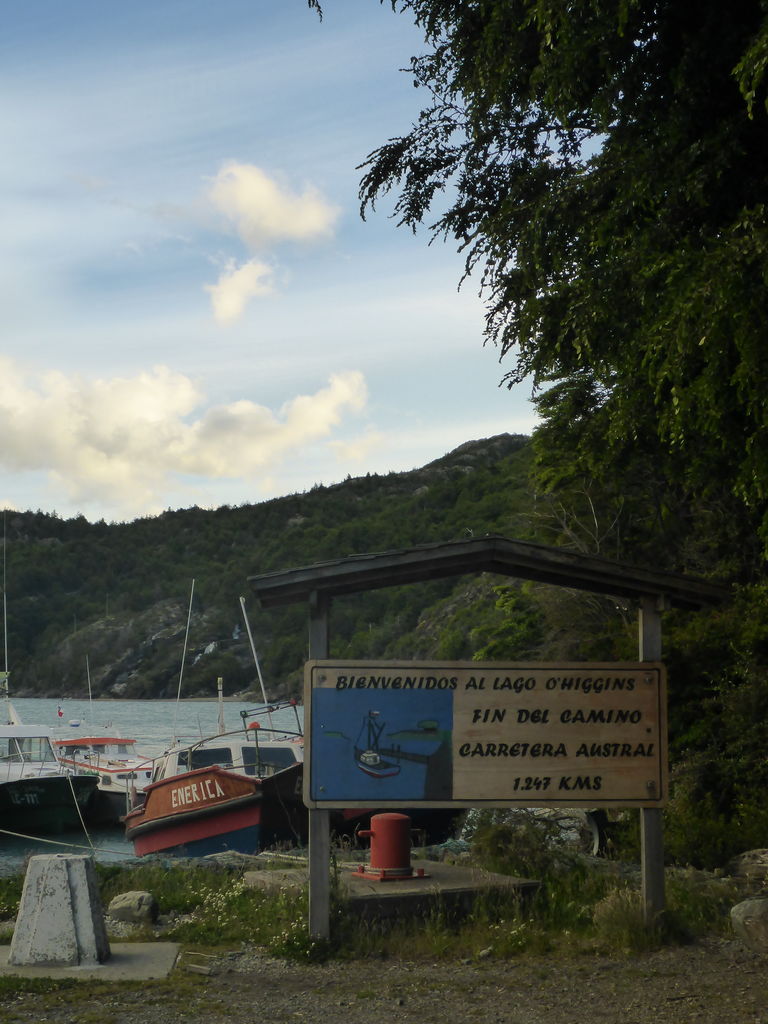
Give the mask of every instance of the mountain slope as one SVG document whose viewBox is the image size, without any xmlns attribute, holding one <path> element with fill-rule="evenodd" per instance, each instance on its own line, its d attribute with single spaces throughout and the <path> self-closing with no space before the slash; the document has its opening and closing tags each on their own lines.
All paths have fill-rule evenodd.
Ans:
<svg viewBox="0 0 768 1024">
<path fill-rule="evenodd" d="M 527 483 L 530 454 L 528 437 L 504 435 L 467 443 L 428 465 L 408 472 L 366 476 L 253 505 L 206 510 L 194 508 L 123 524 L 88 523 L 82 516 L 70 521 L 39 513 L 8 513 L 6 527 L 8 645 L 12 692 L 18 695 L 74 696 L 87 694 L 86 658 L 94 695 L 130 697 L 175 697 L 179 681 L 190 598 L 194 586 L 188 648 L 183 673 L 185 695 L 214 694 L 218 675 L 225 679 L 225 692 L 241 692 L 256 687 L 255 670 L 238 599 L 245 595 L 257 650 L 270 695 L 298 692 L 306 649 L 306 610 L 302 605 L 263 613 L 247 593 L 247 576 L 349 555 L 494 532 L 523 537 L 532 502 Z M 390 588 L 335 603 L 332 652 L 353 657 L 469 655 L 469 620 L 460 629 L 450 605 L 477 608 L 475 617 L 493 613 L 495 597 L 490 581 L 442 580 L 406 588 Z"/>
</svg>

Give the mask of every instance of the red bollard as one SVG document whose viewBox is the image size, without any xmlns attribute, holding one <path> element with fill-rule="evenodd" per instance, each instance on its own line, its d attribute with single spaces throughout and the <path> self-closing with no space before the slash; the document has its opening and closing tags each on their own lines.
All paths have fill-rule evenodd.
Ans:
<svg viewBox="0 0 768 1024">
<path fill-rule="evenodd" d="M 358 831 L 358 836 L 371 838 L 369 866 L 361 865 L 353 875 L 357 877 L 375 878 L 380 881 L 414 878 L 414 871 L 410 863 L 410 831 L 411 819 L 407 815 L 396 813 L 381 813 L 371 817 L 371 829 Z M 415 877 L 424 877 L 424 869 L 418 869 Z"/>
</svg>

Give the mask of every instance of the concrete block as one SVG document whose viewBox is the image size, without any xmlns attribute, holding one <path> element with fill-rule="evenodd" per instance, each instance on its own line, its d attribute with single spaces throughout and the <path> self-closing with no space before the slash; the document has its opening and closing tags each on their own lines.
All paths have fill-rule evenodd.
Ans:
<svg viewBox="0 0 768 1024">
<path fill-rule="evenodd" d="M 19 911 L 11 944 L 8 963 L 18 965 L 76 966 L 99 964 L 110 958 L 110 951 L 92 858 L 82 855 L 55 854 L 31 857 L 26 874 Z"/>
</svg>

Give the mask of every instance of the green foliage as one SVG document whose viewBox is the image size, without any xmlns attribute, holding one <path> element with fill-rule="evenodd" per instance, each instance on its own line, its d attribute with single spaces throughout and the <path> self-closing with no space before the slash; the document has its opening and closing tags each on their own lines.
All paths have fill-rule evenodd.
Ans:
<svg viewBox="0 0 768 1024">
<path fill-rule="evenodd" d="M 734 795 L 728 792 L 728 787 L 717 788 L 725 780 L 717 762 L 708 758 L 678 766 L 673 782 L 671 799 L 664 813 L 665 854 L 670 863 L 709 869 L 724 867 L 733 856 L 757 845 L 763 847 L 765 839 L 766 816 L 760 799 L 755 794 L 748 802 L 741 805 L 732 803 Z M 750 818 L 750 809 L 757 812 L 755 820 Z"/>
<path fill-rule="evenodd" d="M 55 979 L 47 978 L 23 977 L 15 975 L 0 976 L 0 998 L 11 995 L 31 994 L 55 992 L 68 989 L 78 989 L 83 984 L 78 978 L 59 978 Z"/>
<path fill-rule="evenodd" d="M 323 959 L 327 954 L 325 945 L 307 936 L 307 893 L 283 887 L 275 890 L 247 886 L 239 870 L 209 863 L 179 864 L 152 861 L 135 866 L 97 865 L 102 902 L 106 905 L 113 896 L 120 892 L 137 889 L 150 891 L 158 902 L 161 914 L 174 914 L 178 920 L 164 934 L 169 939 L 201 945 L 213 946 L 230 943 L 249 942 L 263 946 L 276 955 L 306 961 Z"/>
<path fill-rule="evenodd" d="M 766 668 L 766 587 L 763 583 L 738 589 L 731 605 L 695 616 L 671 617 L 667 633 L 668 650 L 665 655 L 670 678 L 669 709 L 672 768 L 670 804 L 665 813 L 666 848 L 672 863 L 712 868 L 722 867 L 736 854 L 765 844 L 768 826 L 764 795 L 768 784 L 768 672 Z"/>
<path fill-rule="evenodd" d="M 392 0 L 392 7 L 413 17 L 424 33 L 425 47 L 407 69 L 425 99 L 407 134 L 384 142 L 366 161 L 360 191 L 363 213 L 394 191 L 396 219 L 410 228 L 430 222 L 435 237 L 453 239 L 466 254 L 466 273 L 478 272 L 487 300 L 487 335 L 514 364 L 506 378 L 513 385 L 533 373 L 536 384 L 554 384 L 545 420 L 567 426 L 566 412 L 555 409 L 565 395 L 574 407 L 577 436 L 563 439 L 581 473 L 607 482 L 629 448 L 650 455 L 654 477 L 674 470 L 679 500 L 713 491 L 763 521 L 763 542 L 768 538 L 768 458 L 763 440 L 768 421 L 763 343 L 768 323 L 764 297 L 768 271 L 768 222 L 765 218 L 768 24 L 762 4 L 747 0 L 730 9 L 714 0 L 699 5 L 694 19 L 682 0 L 661 5 L 639 0 L 619 4 L 579 1 L 566 7 L 551 0 L 455 0 Z M 663 512 L 651 504 L 632 508 L 630 518 L 643 525 Z"/>
<path fill-rule="evenodd" d="M 190 919 L 176 925 L 168 934 L 172 938 L 210 945 L 241 940 L 248 927 L 254 927 L 258 933 L 259 910 L 263 901 L 259 892 L 246 886 L 242 877 L 219 876 L 199 885 L 196 889 Z"/>
<path fill-rule="evenodd" d="M 741 898 L 737 885 L 732 881 L 687 870 L 667 872 L 665 882 L 667 906 L 663 916 L 655 927 L 645 928 L 641 895 L 637 887 L 624 883 L 615 884 L 593 905 L 592 918 L 596 947 L 600 952 L 621 953 L 645 952 L 666 945 L 684 944 L 706 935 L 728 933 L 730 908 Z"/>
<path fill-rule="evenodd" d="M 324 962 L 331 956 L 336 944 L 316 936 L 310 935 L 306 915 L 306 905 L 302 916 L 289 918 L 283 922 L 282 930 L 271 930 L 271 934 L 264 944 L 272 955 L 299 962 L 308 963 Z"/>
<path fill-rule="evenodd" d="M 102 901 L 105 907 L 115 895 L 127 891 L 149 891 L 154 895 L 162 913 L 174 912 L 180 914 L 189 913 L 198 907 L 202 893 L 227 892 L 239 877 L 239 873 L 227 868 L 207 863 L 189 862 L 179 863 L 151 859 L 128 867 L 118 864 L 95 864 Z"/>
<path fill-rule="evenodd" d="M 475 643 L 480 644 L 473 656 L 476 661 L 517 659 L 532 660 L 540 649 L 544 633 L 541 607 L 524 587 L 503 585 L 495 588 L 497 596 L 496 609 L 500 614 L 498 620 L 492 625 L 477 625 L 474 630 Z"/>
<path fill-rule="evenodd" d="M 15 876 L 0 877 L 0 920 L 2 920 L 14 918 L 17 913 L 23 887 L 23 876 Z"/>
<path fill-rule="evenodd" d="M 473 853 L 488 870 L 526 878 L 540 878 L 549 876 L 573 865 L 574 861 L 567 848 L 560 828 L 554 819 L 524 811 L 510 813 L 503 811 L 472 811 L 473 821 L 465 831 L 471 833 Z"/>
<path fill-rule="evenodd" d="M 618 886 L 610 889 L 592 908 L 592 923 L 594 927 L 597 942 L 603 951 L 625 953 L 647 951 L 660 945 L 660 937 L 658 928 L 645 928 L 641 896 L 637 889 L 626 886 Z"/>
<path fill-rule="evenodd" d="M 553 824 L 531 815 L 495 823 L 498 812 L 483 812 L 473 842 L 473 854 L 489 869 L 541 879 L 541 887 L 530 901 L 519 903 L 513 916 L 513 925 L 504 927 L 502 942 L 498 927 L 488 930 L 494 941 L 494 951 L 542 951 L 564 945 L 614 954 L 646 951 L 664 945 L 691 941 L 695 937 L 727 931 L 731 906 L 740 898 L 736 882 L 687 869 L 667 871 L 667 910 L 656 927 L 645 926 L 638 876 L 631 881 L 606 862 L 594 864 L 563 848 L 562 835 Z"/>
<path fill-rule="evenodd" d="M 707 934 L 728 933 L 730 929 L 730 909 L 743 898 L 743 892 L 736 881 L 730 878 L 714 877 L 689 869 L 667 871 L 665 880 L 667 903 L 664 926 L 667 935 L 679 941 L 686 941 Z"/>
</svg>

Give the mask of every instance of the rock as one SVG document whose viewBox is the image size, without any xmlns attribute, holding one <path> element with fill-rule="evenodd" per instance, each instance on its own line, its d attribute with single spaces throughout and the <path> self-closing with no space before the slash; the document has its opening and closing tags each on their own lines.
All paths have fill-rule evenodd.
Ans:
<svg viewBox="0 0 768 1024">
<path fill-rule="evenodd" d="M 729 862 L 726 869 L 727 873 L 733 876 L 745 878 L 751 880 L 765 880 L 768 876 L 768 849 L 753 849 L 739 855 Z"/>
<path fill-rule="evenodd" d="M 756 897 L 744 900 L 733 907 L 730 916 L 732 926 L 735 934 L 753 951 L 763 953 L 768 952 L 768 897 Z"/>
<path fill-rule="evenodd" d="M 152 924 L 158 919 L 159 909 L 157 902 L 150 892 L 144 891 L 132 891 L 116 895 L 107 908 L 107 915 L 116 920 L 139 924 Z"/>
</svg>

